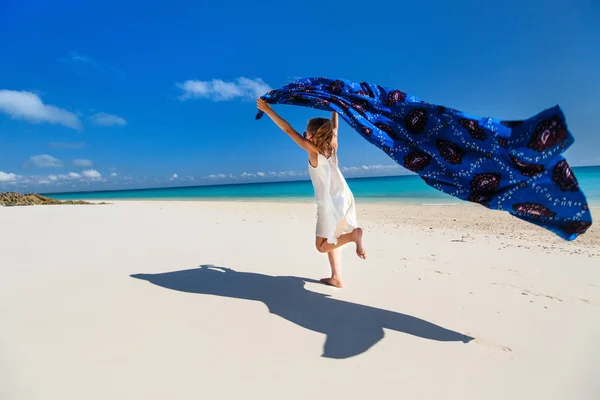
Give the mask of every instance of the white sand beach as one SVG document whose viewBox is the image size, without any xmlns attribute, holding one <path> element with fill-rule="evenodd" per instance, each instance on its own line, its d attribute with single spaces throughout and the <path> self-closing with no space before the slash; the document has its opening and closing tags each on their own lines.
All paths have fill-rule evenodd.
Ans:
<svg viewBox="0 0 600 400">
<path fill-rule="evenodd" d="M 344 290 L 318 284 L 318 280 L 328 274 L 327 257 L 314 250 L 315 205 L 307 203 L 121 201 L 107 205 L 0 207 L 0 400 L 213 399 L 364 399 L 374 397 L 401 399 L 546 399 L 591 400 L 600 398 L 600 229 L 596 225 L 574 242 L 565 242 L 551 233 L 502 213 L 471 205 L 423 206 L 400 204 L 358 204 L 358 218 L 365 231 L 366 261 L 357 258 L 352 247 L 344 248 Z"/>
</svg>

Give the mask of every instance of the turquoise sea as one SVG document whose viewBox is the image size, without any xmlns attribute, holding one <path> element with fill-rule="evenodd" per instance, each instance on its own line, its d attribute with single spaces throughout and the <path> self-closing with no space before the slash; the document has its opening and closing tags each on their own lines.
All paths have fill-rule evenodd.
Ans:
<svg viewBox="0 0 600 400">
<path fill-rule="evenodd" d="M 102 200 L 256 200 L 301 201 L 312 200 L 314 192 L 310 181 L 296 181 L 292 182 L 284 182 L 178 187 L 126 190 L 77 192 L 67 193 L 46 193 L 47 196 L 58 199 L 72 199 L 83 200 L 87 199 Z M 347 179 L 348 183 L 356 198 L 368 202 L 410 202 L 435 204 L 454 203 L 461 201 L 427 186 L 417 175 Z M 573 168 L 574 172 L 590 203 L 600 205 L 600 166 Z"/>
</svg>

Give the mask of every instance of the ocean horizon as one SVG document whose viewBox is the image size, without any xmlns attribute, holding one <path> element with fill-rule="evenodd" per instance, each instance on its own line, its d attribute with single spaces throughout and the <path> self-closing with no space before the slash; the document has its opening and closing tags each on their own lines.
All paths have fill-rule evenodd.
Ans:
<svg viewBox="0 0 600 400">
<path fill-rule="evenodd" d="M 297 181 L 238 183 L 214 185 L 168 187 L 108 190 L 42 193 L 43 195 L 60 200 L 198 200 L 297 201 L 307 201 L 315 198 L 311 180 L 295 180 Z M 464 202 L 428 186 L 416 175 L 347 178 L 348 184 L 357 199 L 369 202 L 408 202 L 441 204 L 460 203 Z M 600 165 L 591 167 L 574 167 L 573 171 L 589 202 L 596 204 L 600 203 Z"/>
</svg>

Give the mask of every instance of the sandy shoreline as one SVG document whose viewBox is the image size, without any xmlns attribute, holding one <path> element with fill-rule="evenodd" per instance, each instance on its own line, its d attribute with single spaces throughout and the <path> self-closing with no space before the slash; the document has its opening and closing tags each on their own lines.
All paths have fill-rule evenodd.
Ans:
<svg viewBox="0 0 600 400">
<path fill-rule="evenodd" d="M 327 274 L 327 258 L 313 250 L 314 204 L 308 203 L 153 201 L 122 201 L 100 206 L 47 206 L 0 208 L 0 355 L 0 399 L 134 399 L 259 398 L 268 399 L 391 397 L 434 399 L 597 399 L 600 395 L 597 373 L 600 366 L 600 230 L 596 225 L 574 242 L 567 242 L 546 231 L 502 213 L 470 205 L 425 206 L 358 202 L 358 218 L 366 232 L 367 261 L 359 260 L 348 247 L 344 252 L 345 289 L 339 290 L 318 284 L 315 280 Z"/>
</svg>

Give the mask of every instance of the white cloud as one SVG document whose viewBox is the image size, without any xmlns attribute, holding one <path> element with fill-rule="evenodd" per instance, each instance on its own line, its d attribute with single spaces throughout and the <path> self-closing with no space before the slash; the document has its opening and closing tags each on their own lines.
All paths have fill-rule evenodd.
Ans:
<svg viewBox="0 0 600 400">
<path fill-rule="evenodd" d="M 241 77 L 237 79 L 238 86 L 252 99 L 256 99 L 258 97 L 263 95 L 272 90 L 270 86 L 260 78 L 252 79 Z"/>
<path fill-rule="evenodd" d="M 215 101 L 223 101 L 232 100 L 237 98 L 248 99 L 255 99 L 271 90 L 271 87 L 260 78 L 255 79 L 251 79 L 243 77 L 239 77 L 234 81 L 227 82 L 219 79 L 214 79 L 211 81 L 188 80 L 181 84 L 181 83 L 176 86 L 183 90 L 183 94 L 179 96 L 179 100 L 186 100 L 196 98 L 206 98 Z"/>
<path fill-rule="evenodd" d="M 286 177 L 303 176 L 307 175 L 307 171 L 282 171 L 278 172 L 269 172 L 269 176 L 278 177 Z"/>
<path fill-rule="evenodd" d="M 253 178 L 257 177 L 261 178 L 269 176 L 270 177 L 299 177 L 306 176 L 308 173 L 305 171 L 282 171 L 278 172 L 271 172 L 267 173 L 261 172 L 252 173 L 244 172 L 239 177 L 246 178 Z"/>
<path fill-rule="evenodd" d="M 47 185 L 51 184 L 52 182 L 52 181 L 45 179 L 43 179 L 38 181 L 38 184 Z"/>
<path fill-rule="evenodd" d="M 405 171 L 400 165 L 396 164 L 392 164 L 390 165 L 366 165 L 358 166 L 344 167 L 340 168 L 343 173 L 348 175 L 371 176 L 379 176 L 386 173 L 391 174 L 403 175 L 412 174 L 410 171 Z"/>
<path fill-rule="evenodd" d="M 344 167 L 340 168 L 342 172 L 353 172 L 364 171 L 368 170 L 368 167 L 366 166 L 354 166 L 352 167 Z"/>
<path fill-rule="evenodd" d="M 0 172 L 0 182 L 12 182 L 16 181 L 18 177 L 16 174 L 12 173 L 8 173 L 1 171 Z"/>
<path fill-rule="evenodd" d="M 61 174 L 57 175 L 55 174 L 51 174 L 44 178 L 39 178 L 45 182 L 42 184 L 48 184 L 52 183 L 60 185 L 62 184 L 62 181 L 71 180 L 81 179 L 83 177 L 79 174 L 74 172 L 71 172 L 67 174 Z"/>
<path fill-rule="evenodd" d="M 397 164 L 393 164 L 391 165 L 367 165 L 348 167 L 343 167 L 341 168 L 342 172 L 348 172 L 369 171 L 376 171 L 397 170 L 401 167 Z"/>
<path fill-rule="evenodd" d="M 204 178 L 213 179 L 224 179 L 228 177 L 227 175 L 223 174 L 212 174 L 207 176 Z"/>
<path fill-rule="evenodd" d="M 178 179 L 178 175 L 177 174 L 173 174 L 170 179 L 171 181 L 174 180 Z"/>
<path fill-rule="evenodd" d="M 100 126 L 124 126 L 128 124 L 125 119 L 121 117 L 115 115 L 109 114 L 102 112 L 100 112 L 89 117 L 93 124 Z"/>
<path fill-rule="evenodd" d="M 91 160 L 85 159 L 76 159 L 72 161 L 72 165 L 78 167 L 84 168 L 93 166 L 93 162 Z"/>
<path fill-rule="evenodd" d="M 287 170 L 288 171 L 254 172 L 245 171 L 238 175 L 219 173 L 205 176 L 204 179 L 216 180 L 229 179 L 271 179 L 302 178 L 308 176 L 308 171 L 304 170 L 297 171 Z M 345 167 L 341 168 L 342 172 L 349 175 L 368 176 L 378 176 L 387 172 L 399 174 L 404 172 L 400 166 L 396 164 L 386 165 L 368 165 Z"/>
<path fill-rule="evenodd" d="M 96 170 L 90 169 L 91 170 L 86 170 L 82 171 L 82 175 L 87 178 L 94 179 L 98 179 L 102 178 L 102 177 L 101 173 Z"/>
<path fill-rule="evenodd" d="M 39 96 L 31 92 L 24 91 L 0 90 L 0 111 L 10 115 L 12 118 L 25 120 L 34 123 L 39 123 L 44 122 L 66 126 L 77 130 L 81 130 L 81 123 L 78 117 L 73 113 L 68 111 L 51 105 L 47 105 L 43 103 Z"/>
<path fill-rule="evenodd" d="M 64 165 L 62 161 L 50 155 L 46 154 L 31 156 L 25 166 L 33 165 L 32 166 L 40 168 L 60 168 Z"/>
<path fill-rule="evenodd" d="M 109 175 L 112 177 L 117 177 L 118 175 L 118 174 L 114 172 Z"/>
</svg>

